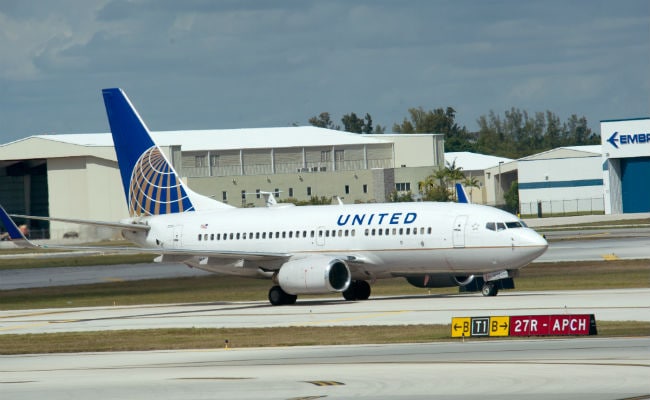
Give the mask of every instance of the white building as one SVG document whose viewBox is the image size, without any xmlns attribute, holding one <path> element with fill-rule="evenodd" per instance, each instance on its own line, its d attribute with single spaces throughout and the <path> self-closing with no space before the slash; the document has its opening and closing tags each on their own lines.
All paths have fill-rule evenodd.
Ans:
<svg viewBox="0 0 650 400">
<path fill-rule="evenodd" d="M 453 165 L 457 168 L 460 167 L 465 177 L 469 179 L 476 179 L 479 188 L 465 185 L 465 189 L 472 203 L 495 205 L 503 203 L 503 193 L 509 188 L 512 181 L 517 180 L 517 163 L 512 159 L 501 157 L 469 152 L 449 152 L 445 154 L 445 163 L 448 165 Z"/>
<path fill-rule="evenodd" d="M 602 153 L 600 144 L 591 146 L 579 146 L 561 147 L 519 159 L 519 191 L 520 213 L 524 215 L 542 215 L 576 213 L 583 212 L 587 213 L 604 211 L 602 161 L 601 157 Z"/>
</svg>

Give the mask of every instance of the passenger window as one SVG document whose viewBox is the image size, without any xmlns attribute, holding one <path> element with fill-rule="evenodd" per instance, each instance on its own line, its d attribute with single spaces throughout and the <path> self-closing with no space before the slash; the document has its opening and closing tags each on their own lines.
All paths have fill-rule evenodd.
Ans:
<svg viewBox="0 0 650 400">
<path fill-rule="evenodd" d="M 355 232 L 354 228 L 351 232 L 351 236 L 354 237 L 355 236 Z"/>
<path fill-rule="evenodd" d="M 496 229 L 495 224 L 494 222 L 490 222 L 486 223 L 486 229 L 493 231 L 497 230 Z"/>
<path fill-rule="evenodd" d="M 201 241 L 202 239 L 202 235 L 200 234 L 198 234 L 198 241 Z"/>
</svg>

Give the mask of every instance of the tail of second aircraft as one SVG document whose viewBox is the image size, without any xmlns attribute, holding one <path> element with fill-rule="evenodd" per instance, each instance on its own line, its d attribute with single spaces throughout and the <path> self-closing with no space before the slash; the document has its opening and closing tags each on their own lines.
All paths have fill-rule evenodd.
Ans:
<svg viewBox="0 0 650 400">
<path fill-rule="evenodd" d="M 118 88 L 110 88 L 102 91 L 107 114 L 117 157 L 130 216 L 134 216 L 166 214 L 217 208 L 229 208 L 232 207 L 196 193 L 185 186 L 167 158 L 153 140 L 148 129 L 124 92 Z"/>
</svg>

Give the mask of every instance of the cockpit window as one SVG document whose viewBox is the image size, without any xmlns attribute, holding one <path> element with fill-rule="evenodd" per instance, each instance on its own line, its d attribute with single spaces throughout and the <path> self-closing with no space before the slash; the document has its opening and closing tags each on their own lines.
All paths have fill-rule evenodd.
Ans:
<svg viewBox="0 0 650 400">
<path fill-rule="evenodd" d="M 504 223 L 500 222 L 498 222 L 497 225 L 497 231 L 501 231 L 506 229 L 506 225 Z"/>
<path fill-rule="evenodd" d="M 506 222 L 506 226 L 510 229 L 515 228 L 522 228 L 523 226 L 521 222 L 519 221 L 515 221 L 513 222 Z"/>
<path fill-rule="evenodd" d="M 496 230 L 496 227 L 494 222 L 487 222 L 486 225 L 486 229 L 494 231 Z"/>
</svg>

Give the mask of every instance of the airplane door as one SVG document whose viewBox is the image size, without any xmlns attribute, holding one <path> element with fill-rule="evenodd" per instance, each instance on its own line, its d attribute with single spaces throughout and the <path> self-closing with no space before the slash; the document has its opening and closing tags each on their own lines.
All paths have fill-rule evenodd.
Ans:
<svg viewBox="0 0 650 400">
<path fill-rule="evenodd" d="M 169 247 L 176 248 L 180 248 L 182 245 L 182 234 L 183 226 L 181 225 L 174 225 L 169 227 L 170 229 L 170 243 Z"/>
<path fill-rule="evenodd" d="M 468 215 L 460 215 L 455 218 L 453 227 L 452 240 L 454 248 L 461 248 L 465 247 L 465 226 L 468 219 Z"/>
</svg>

